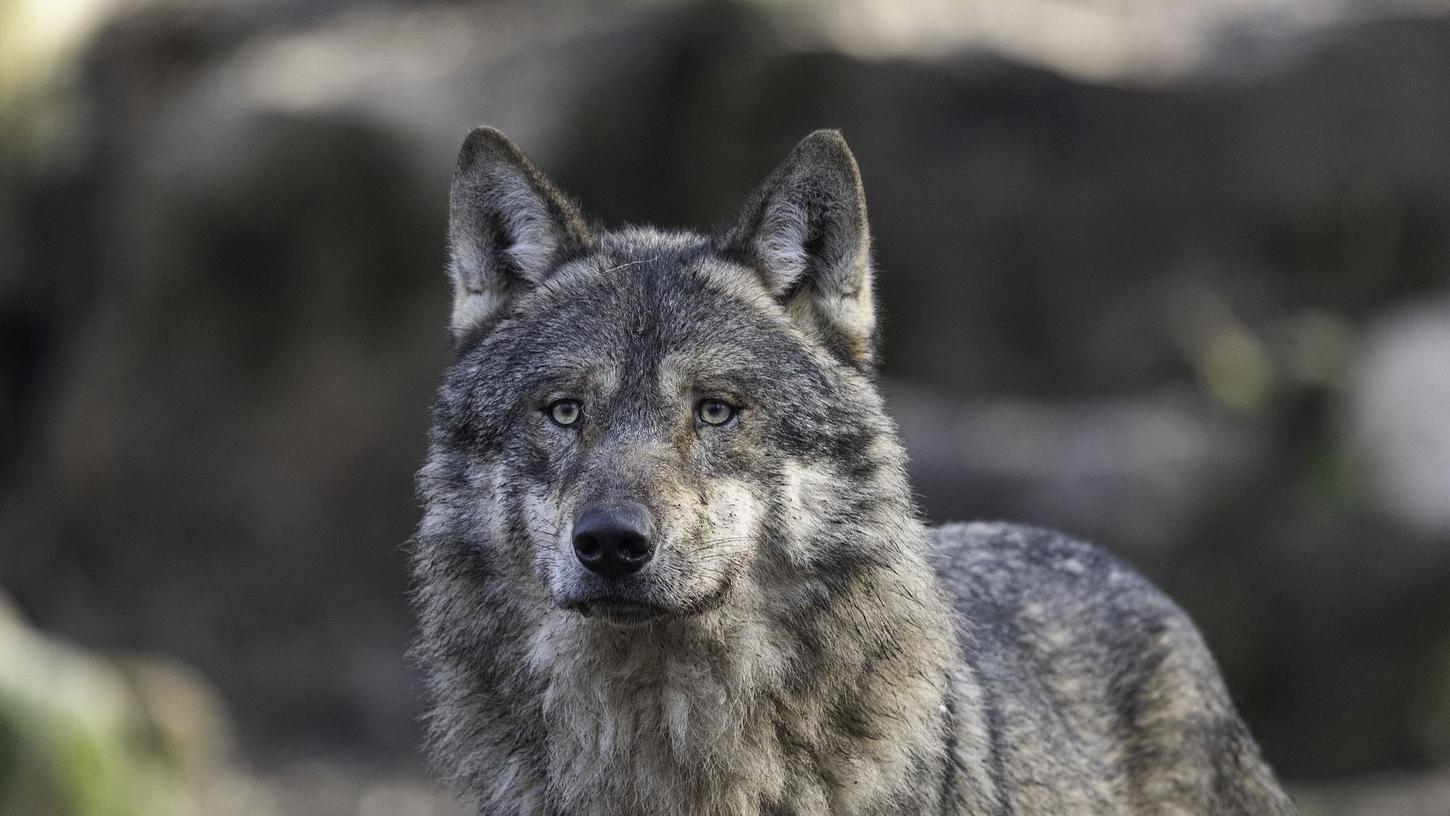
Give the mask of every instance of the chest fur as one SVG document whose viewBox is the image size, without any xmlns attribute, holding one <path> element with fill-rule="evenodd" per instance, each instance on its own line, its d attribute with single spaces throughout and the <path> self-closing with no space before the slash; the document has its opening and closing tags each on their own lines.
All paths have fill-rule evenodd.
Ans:
<svg viewBox="0 0 1450 816">
<path fill-rule="evenodd" d="M 653 631 L 642 633 L 591 631 L 569 622 L 559 627 L 544 626 L 534 638 L 529 659 L 543 680 L 542 711 L 547 738 L 550 800 L 563 812 L 583 814 L 709 814 L 748 816 L 788 796 L 802 814 L 828 813 L 827 794 L 819 780 L 812 780 L 781 736 L 796 731 L 791 722 L 796 716 L 778 695 L 767 691 L 782 669 L 765 639 L 757 638 L 750 654 L 739 653 L 731 640 Z M 815 800 L 820 806 L 800 809 Z"/>
<path fill-rule="evenodd" d="M 737 620 L 716 636 L 651 631 L 601 638 L 573 621 L 539 630 L 531 644 L 530 661 L 543 680 L 541 706 L 548 759 L 547 800 L 561 813 L 613 816 L 617 814 L 743 816 L 783 812 L 804 816 L 865 812 L 879 799 L 906 805 L 924 777 L 933 777 L 940 752 L 925 744 L 939 736 L 933 726 L 943 690 L 933 682 L 914 689 L 904 675 L 890 679 L 891 698 L 863 705 L 860 697 L 887 690 L 854 682 L 862 676 L 817 665 L 802 677 L 800 660 L 779 639 Z"/>
</svg>

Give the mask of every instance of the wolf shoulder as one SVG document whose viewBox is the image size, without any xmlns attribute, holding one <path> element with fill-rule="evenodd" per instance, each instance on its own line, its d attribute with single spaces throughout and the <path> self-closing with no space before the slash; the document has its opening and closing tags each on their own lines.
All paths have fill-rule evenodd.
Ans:
<svg viewBox="0 0 1450 816">
<path fill-rule="evenodd" d="M 950 523 L 934 530 L 936 569 L 955 608 L 969 622 L 973 640 L 982 648 L 1000 636 L 1029 645 L 1041 638 L 1047 648 L 1068 646 L 1057 641 L 1070 635 L 1080 647 L 1085 635 L 1097 649 L 1139 651 L 1157 642 L 1168 648 L 1202 648 L 1201 640 L 1187 615 L 1164 593 L 1126 563 L 1098 547 L 1056 531 L 1019 524 L 995 522 Z"/>
<path fill-rule="evenodd" d="M 981 687 L 994 727 L 992 752 L 1004 768 L 1000 787 L 1027 812 L 1158 812 L 1154 803 L 1173 802 L 1185 812 L 1212 814 L 1291 814 L 1294 810 L 1235 710 L 1212 656 L 1189 617 L 1166 595 L 1128 565 L 1103 550 L 1057 532 L 1012 524 L 973 523 L 946 525 L 935 532 L 937 571 L 957 612 L 964 657 Z M 1044 791 L 1033 779 L 1061 780 L 1058 792 Z"/>
<path fill-rule="evenodd" d="M 934 531 L 937 570 L 960 623 L 964 650 L 990 681 L 993 674 L 1010 679 L 1025 677 L 1058 678 L 1067 665 L 1081 685 L 1135 686 L 1171 665 L 1192 680 L 1197 695 L 1226 696 L 1216 665 L 1193 622 L 1175 602 L 1132 567 L 1101 548 L 1056 531 L 1012 523 L 976 522 L 946 525 Z M 1201 701 L 1218 709 L 1228 701 L 1215 699 Z"/>
</svg>

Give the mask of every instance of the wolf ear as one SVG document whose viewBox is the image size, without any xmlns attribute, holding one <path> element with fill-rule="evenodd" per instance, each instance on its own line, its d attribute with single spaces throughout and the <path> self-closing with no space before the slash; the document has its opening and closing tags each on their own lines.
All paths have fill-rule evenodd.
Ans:
<svg viewBox="0 0 1450 816">
<path fill-rule="evenodd" d="M 866 371 L 874 363 L 875 319 L 865 199 L 857 164 L 844 139 L 837 131 L 819 130 L 804 138 L 749 200 L 732 225 L 717 240 L 717 249 L 742 259 L 756 270 L 768 290 L 802 326 L 849 364 Z"/>
<path fill-rule="evenodd" d="M 542 282 L 558 265 L 571 256 L 588 249 L 591 239 L 581 216 L 565 196 L 546 179 L 508 138 L 493 128 L 481 127 L 472 130 L 462 147 L 451 185 L 449 225 L 450 272 L 455 294 L 451 324 L 456 337 L 493 322 L 517 294 Z"/>
</svg>

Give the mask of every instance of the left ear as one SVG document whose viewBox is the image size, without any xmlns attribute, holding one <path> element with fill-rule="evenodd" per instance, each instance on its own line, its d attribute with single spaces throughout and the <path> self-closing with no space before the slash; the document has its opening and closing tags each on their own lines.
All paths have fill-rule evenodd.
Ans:
<svg viewBox="0 0 1450 816">
<path fill-rule="evenodd" d="M 749 200 L 732 225 L 716 239 L 718 250 L 742 259 L 756 270 L 770 294 L 814 337 L 849 365 L 868 371 L 873 365 L 876 330 L 865 198 L 857 164 L 839 131 L 819 130 L 804 138 Z"/>
</svg>

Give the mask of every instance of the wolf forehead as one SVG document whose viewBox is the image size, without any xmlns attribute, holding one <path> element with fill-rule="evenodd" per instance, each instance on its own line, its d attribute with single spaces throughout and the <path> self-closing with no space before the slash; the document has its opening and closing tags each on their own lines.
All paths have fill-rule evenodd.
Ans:
<svg viewBox="0 0 1450 816">
<path fill-rule="evenodd" d="M 435 418 L 445 425 L 464 423 L 504 430 L 522 414 L 558 397 L 606 399 L 613 405 L 633 404 L 639 411 L 667 412 L 670 400 L 705 396 L 729 398 L 768 414 L 783 430 L 829 438 L 823 422 L 859 421 L 859 398 L 849 398 L 850 380 L 862 379 L 857 372 L 847 370 L 803 336 L 749 268 L 713 248 L 709 239 L 700 235 L 633 228 L 600 235 L 595 250 L 562 264 L 545 283 L 522 294 L 498 322 L 464 337 L 445 383 L 443 411 Z"/>
<path fill-rule="evenodd" d="M 807 361 L 813 350 L 767 293 L 752 271 L 713 249 L 705 236 L 635 228 L 601 235 L 594 251 L 563 263 L 547 281 L 521 295 L 497 323 L 466 334 L 459 344 L 459 359 L 474 358 L 484 368 L 499 369 L 524 360 L 545 370 L 570 370 L 592 365 L 638 370 L 672 354 L 702 369 L 764 371 L 779 365 L 820 369 Z"/>
</svg>

